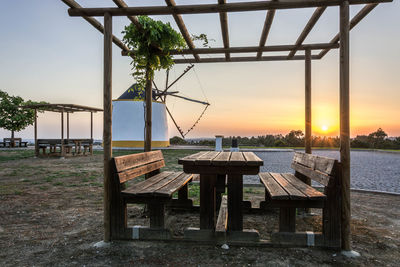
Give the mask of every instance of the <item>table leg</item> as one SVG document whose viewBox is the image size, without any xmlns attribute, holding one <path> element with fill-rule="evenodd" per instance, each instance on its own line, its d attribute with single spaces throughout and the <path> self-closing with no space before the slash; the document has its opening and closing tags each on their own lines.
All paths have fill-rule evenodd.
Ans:
<svg viewBox="0 0 400 267">
<path fill-rule="evenodd" d="M 222 194 L 225 193 L 225 187 L 226 179 L 226 175 L 217 175 L 216 188 L 216 208 L 217 212 L 219 211 L 222 199 Z"/>
<path fill-rule="evenodd" d="M 228 174 L 228 230 L 237 231 L 243 231 L 243 175 L 239 174 Z"/>
<path fill-rule="evenodd" d="M 210 229 L 214 230 L 216 222 L 216 209 L 215 211 L 216 203 L 216 191 L 215 187 L 216 181 L 216 175 L 206 174 L 201 174 L 200 177 L 200 229 Z"/>
</svg>

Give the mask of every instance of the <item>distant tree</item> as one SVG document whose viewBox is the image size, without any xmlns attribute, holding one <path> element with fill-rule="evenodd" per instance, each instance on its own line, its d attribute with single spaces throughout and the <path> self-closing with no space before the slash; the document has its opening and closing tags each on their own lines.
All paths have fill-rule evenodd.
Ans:
<svg viewBox="0 0 400 267">
<path fill-rule="evenodd" d="M 25 102 L 22 97 L 18 96 L 12 96 L 5 92 L 0 90 L 0 127 L 12 132 L 11 133 L 11 138 L 14 138 L 14 133 L 20 131 L 24 129 L 28 126 L 33 124 L 35 117 L 34 110 L 28 109 L 22 109 L 21 106 L 28 104 L 34 104 L 34 102 L 30 101 Z"/>
<path fill-rule="evenodd" d="M 303 132 L 300 130 L 291 130 L 284 138 L 286 143 L 290 146 L 296 147 L 303 146 L 304 146 L 304 140 L 303 136 L 304 136 Z"/>
<path fill-rule="evenodd" d="M 187 141 L 180 137 L 176 136 L 175 136 L 171 138 L 170 139 L 170 144 L 177 145 L 182 145 L 187 144 Z"/>
<path fill-rule="evenodd" d="M 378 130 L 374 132 L 369 134 L 368 137 L 373 148 L 383 148 L 385 138 L 388 136 L 386 132 L 384 132 L 382 128 L 378 128 Z"/>
</svg>

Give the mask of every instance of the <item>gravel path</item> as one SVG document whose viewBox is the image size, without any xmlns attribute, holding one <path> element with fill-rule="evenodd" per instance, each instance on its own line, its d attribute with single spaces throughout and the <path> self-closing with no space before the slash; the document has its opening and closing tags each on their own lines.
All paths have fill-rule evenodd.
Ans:
<svg viewBox="0 0 400 267">
<path fill-rule="evenodd" d="M 395 153 L 375 151 L 351 151 L 351 188 L 382 191 L 400 193 L 400 153 Z M 255 152 L 260 158 L 264 160 L 264 165 L 260 170 L 264 172 L 294 172 L 290 167 L 294 152 L 289 151 L 287 152 Z M 329 150 L 314 150 L 313 154 L 339 159 L 340 156 L 339 151 Z M 257 176 L 245 176 L 245 182 L 250 183 L 259 183 Z"/>
</svg>

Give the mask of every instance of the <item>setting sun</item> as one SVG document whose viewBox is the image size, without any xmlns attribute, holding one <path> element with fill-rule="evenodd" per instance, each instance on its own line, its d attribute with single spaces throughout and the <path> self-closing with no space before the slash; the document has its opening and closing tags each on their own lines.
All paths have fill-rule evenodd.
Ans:
<svg viewBox="0 0 400 267">
<path fill-rule="evenodd" d="M 322 125 L 321 129 L 324 133 L 325 132 L 328 130 L 328 126 L 324 125 Z"/>
</svg>

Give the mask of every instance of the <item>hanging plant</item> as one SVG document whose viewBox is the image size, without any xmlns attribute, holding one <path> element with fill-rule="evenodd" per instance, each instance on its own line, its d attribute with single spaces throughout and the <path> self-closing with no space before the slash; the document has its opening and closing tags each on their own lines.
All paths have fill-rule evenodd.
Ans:
<svg viewBox="0 0 400 267">
<path fill-rule="evenodd" d="M 170 69 L 174 63 L 173 59 L 169 52 L 174 49 L 182 49 L 187 47 L 184 39 L 181 34 L 175 31 L 169 24 L 154 20 L 146 16 L 138 16 L 138 20 L 142 27 L 140 30 L 133 24 L 128 25 L 122 33 L 124 34 L 123 41 L 131 51 L 130 55 L 133 59 L 131 63 L 133 72 L 132 74 L 143 91 L 146 83 L 146 71 L 148 71 L 149 79 L 154 78 L 154 71 L 162 69 Z"/>
</svg>

